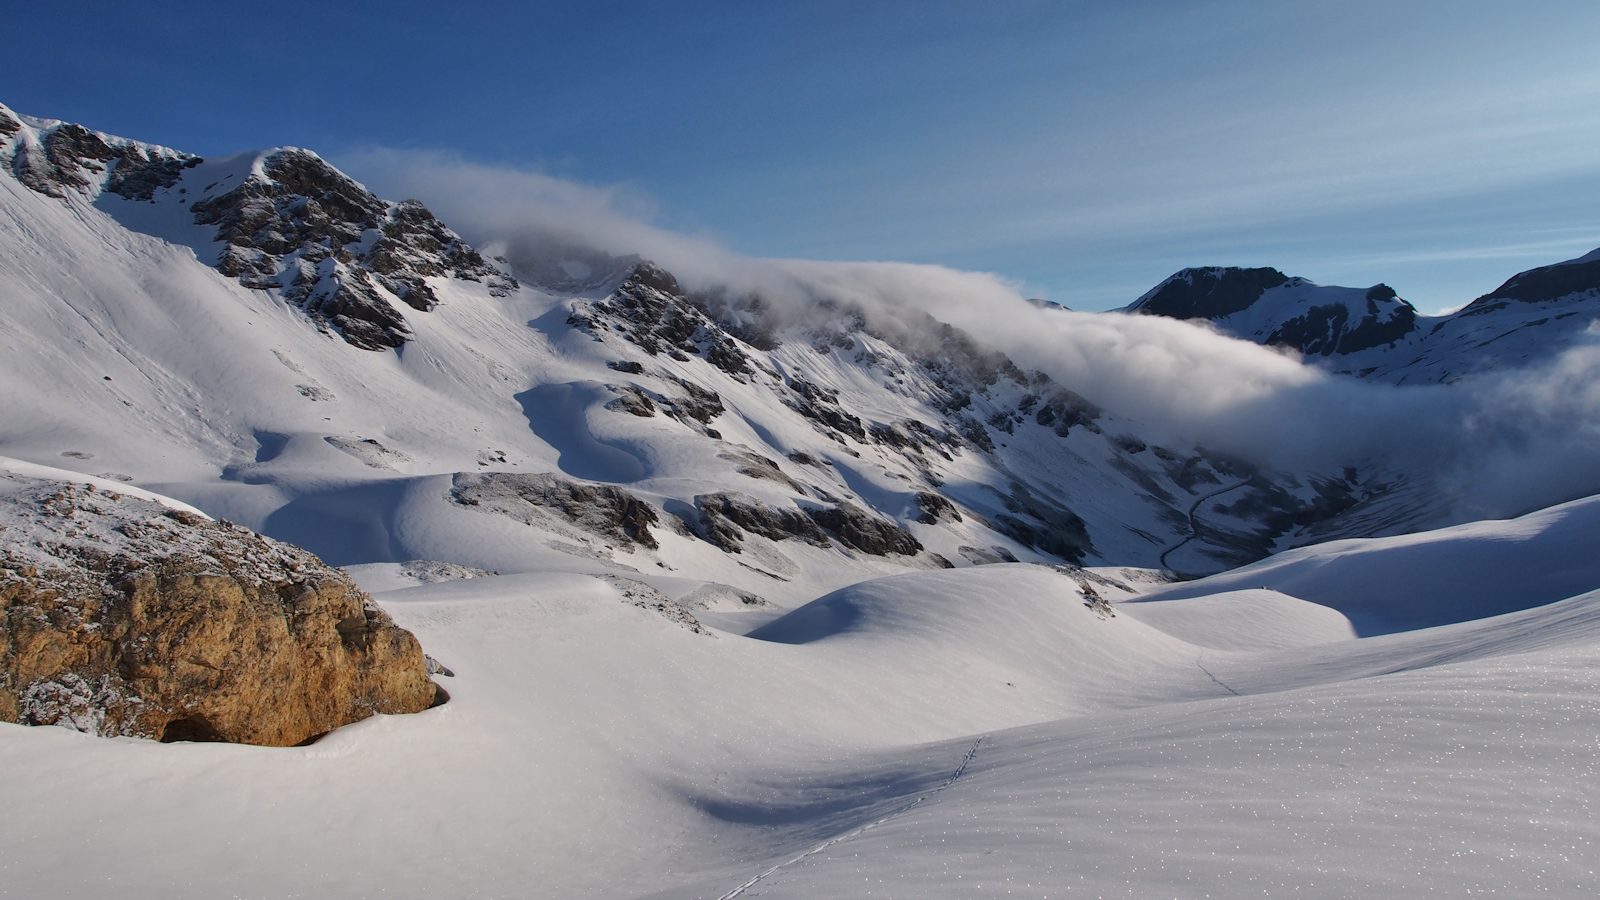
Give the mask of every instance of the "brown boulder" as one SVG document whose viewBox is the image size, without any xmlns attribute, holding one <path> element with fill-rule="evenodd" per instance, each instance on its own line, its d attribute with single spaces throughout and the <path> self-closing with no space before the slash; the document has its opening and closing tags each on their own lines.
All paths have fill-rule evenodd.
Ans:
<svg viewBox="0 0 1600 900">
<path fill-rule="evenodd" d="M 412 713 L 432 706 L 436 694 L 420 646 L 348 578 L 308 553 L 225 522 L 87 486 L 0 473 L 0 720 L 34 724 L 58 724 L 105 736 L 127 735 L 162 740 L 216 740 L 279 746 L 293 745 L 376 713 Z"/>
</svg>

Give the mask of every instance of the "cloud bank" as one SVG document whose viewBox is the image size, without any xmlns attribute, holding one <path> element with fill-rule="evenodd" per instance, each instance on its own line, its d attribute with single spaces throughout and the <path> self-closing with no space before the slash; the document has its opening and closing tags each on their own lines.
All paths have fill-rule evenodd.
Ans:
<svg viewBox="0 0 1600 900">
<path fill-rule="evenodd" d="M 1119 417 L 1135 420 L 1161 440 L 1196 444 L 1270 465 L 1335 471 L 1344 465 L 1371 466 L 1427 479 L 1457 499 L 1461 517 L 1506 516 L 1600 491 L 1600 333 L 1594 328 L 1576 345 L 1536 367 L 1482 376 L 1449 386 L 1394 386 L 1334 376 L 1284 353 L 1221 335 L 1193 324 L 1155 317 L 1043 310 L 1027 302 L 1016 285 L 997 275 L 927 265 L 747 258 L 707 237 L 678 233 L 650 224 L 651 204 L 625 189 L 586 186 L 535 172 L 471 163 L 436 153 L 368 151 L 344 161 L 387 196 L 416 196 L 472 241 L 506 256 L 518 271 L 532 271 L 555 255 L 578 253 L 649 257 L 669 269 L 690 289 L 760 295 L 781 321 L 796 322 L 831 313 L 817 303 L 824 298 L 855 305 L 877 321 L 903 323 L 912 309 L 967 331 L 1027 368 L 1039 369 Z"/>
</svg>

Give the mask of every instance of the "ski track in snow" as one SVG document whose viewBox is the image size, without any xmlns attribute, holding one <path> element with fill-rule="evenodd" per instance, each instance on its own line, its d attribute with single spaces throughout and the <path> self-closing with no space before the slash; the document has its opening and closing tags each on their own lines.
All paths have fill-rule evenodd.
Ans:
<svg viewBox="0 0 1600 900">
<path fill-rule="evenodd" d="M 1250 481 L 1246 480 L 1216 490 L 1197 498 L 1191 506 L 1188 512 L 1190 534 L 1172 546 L 1163 551 L 1159 558 L 1159 563 L 1162 568 L 1171 570 L 1168 561 L 1168 556 L 1199 536 L 1199 523 L 1197 517 L 1198 510 L 1203 503 L 1222 494 L 1238 489 L 1247 485 Z"/>
<path fill-rule="evenodd" d="M 1196 657 L 1196 666 L 1214 683 L 1234 696 L 1242 696 L 1240 692 L 1221 680 L 1209 669 L 1203 663 L 1204 655 Z"/>
<path fill-rule="evenodd" d="M 860 835 L 908 813 L 929 798 L 947 789 L 963 776 L 987 735 L 981 735 L 974 740 L 956 769 L 945 781 L 933 788 L 918 795 L 909 802 L 881 817 L 829 839 L 785 861 L 771 867 L 719 897 L 718 900 L 733 900 L 761 882 L 787 868 L 826 851 L 835 845 Z"/>
</svg>

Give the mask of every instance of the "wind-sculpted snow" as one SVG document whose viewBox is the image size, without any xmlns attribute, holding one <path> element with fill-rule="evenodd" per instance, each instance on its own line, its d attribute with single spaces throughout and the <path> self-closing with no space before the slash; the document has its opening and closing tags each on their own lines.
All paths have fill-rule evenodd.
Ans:
<svg viewBox="0 0 1600 900">
<path fill-rule="evenodd" d="M 1484 521 L 1431 532 L 1394 537 L 1330 542 L 1286 552 L 1240 569 L 1150 592 L 1144 601 L 1166 601 L 1255 587 L 1263 587 L 1331 607 L 1349 618 L 1361 634 L 1380 634 L 1478 619 L 1538 606 L 1600 587 L 1600 561 L 1592 551 L 1595 535 L 1600 533 L 1600 497 L 1590 497 L 1505 521 Z"/>
</svg>

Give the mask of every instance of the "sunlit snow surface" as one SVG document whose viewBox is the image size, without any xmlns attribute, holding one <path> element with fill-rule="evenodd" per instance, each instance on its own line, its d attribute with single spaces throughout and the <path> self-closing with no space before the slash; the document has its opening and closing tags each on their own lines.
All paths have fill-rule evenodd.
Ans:
<svg viewBox="0 0 1600 900">
<path fill-rule="evenodd" d="M 760 627 L 753 638 L 722 630 L 707 636 L 623 601 L 617 581 L 577 574 L 484 575 L 385 591 L 378 599 L 453 671 L 449 705 L 415 716 L 375 718 L 295 750 L 103 740 L 58 729 L 0 726 L 0 762 L 7 813 L 0 820 L 0 890 L 13 897 L 81 896 L 170 897 L 403 896 L 559 897 L 1388 896 L 1591 896 L 1599 854 L 1597 744 L 1600 704 L 1600 591 L 1498 617 L 1360 640 L 1331 608 L 1261 589 L 1146 604 L 1101 583 L 1115 616 L 1087 604 L 1076 580 L 1042 566 L 1002 565 L 894 576 L 851 586 Z M 1600 567 L 1594 560 L 1540 556 L 1586 517 L 1567 507 L 1534 519 L 1474 526 L 1522 538 L 1521 572 Z M 1462 558 L 1416 554 L 1422 587 L 1408 595 L 1416 607 L 1453 608 L 1446 571 Z M 1408 552 L 1382 540 L 1325 549 L 1326 558 Z M 395 567 L 364 567 L 369 584 L 407 582 Z"/>
<path fill-rule="evenodd" d="M 933 559 L 878 559 L 798 542 L 749 542 L 737 556 L 662 524 L 654 551 L 448 502 L 455 472 L 553 472 L 619 484 L 667 512 L 701 492 L 735 487 L 769 503 L 793 503 L 793 489 L 741 473 L 739 459 L 684 423 L 607 411 L 613 356 L 650 365 L 642 382 L 667 394 L 691 375 L 716 388 L 729 412 L 715 420 L 726 446 L 760 450 L 801 481 L 900 518 L 930 550 L 960 562 L 965 544 L 1038 558 L 968 518 L 935 526 L 906 520 L 919 470 L 871 446 L 852 456 L 755 382 L 591 339 L 568 326 L 566 299 L 527 288 L 501 299 L 474 283 L 439 282 L 440 308 L 408 318 L 417 338 L 397 353 L 364 353 L 314 329 L 300 313 L 201 264 L 216 251 L 204 229 L 172 227 L 187 198 L 145 206 L 108 196 L 54 201 L 0 176 L 2 453 L 82 471 L 62 476 L 25 463 L 18 475 L 74 478 L 122 493 L 129 481 L 309 547 L 352 572 L 448 668 L 449 704 L 411 717 L 376 717 L 295 749 L 97 739 L 63 729 L 0 725 L 0 896 L 22 898 L 552 897 L 1409 896 L 1593 896 L 1596 889 L 1600 642 L 1599 500 L 1577 501 L 1523 518 L 1390 539 L 1322 544 L 1202 581 L 1165 587 L 1138 570 L 1101 570 L 1099 579 L 1026 564 L 931 570 Z M 1110 438 L 1077 429 L 1070 442 L 1014 437 L 1009 466 L 1051 472 L 1094 526 L 1101 559 L 1187 564 L 1189 524 L 1131 496 L 1111 470 Z M 768 362 L 844 392 L 864 414 L 898 416 L 926 408 L 925 385 L 867 384 L 862 368 L 788 342 Z M 937 464 L 954 499 L 976 507 L 1001 473 L 967 453 Z M 250 156 L 189 169 L 196 194 L 249 174 Z M 1434 515 L 1403 494 L 1364 533 L 1391 533 Z M 1306 372 L 1264 351 L 1274 371 Z"/>
</svg>

